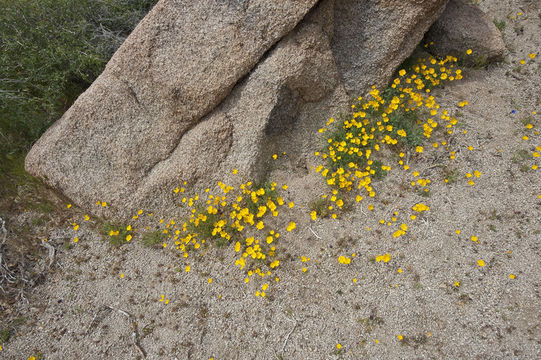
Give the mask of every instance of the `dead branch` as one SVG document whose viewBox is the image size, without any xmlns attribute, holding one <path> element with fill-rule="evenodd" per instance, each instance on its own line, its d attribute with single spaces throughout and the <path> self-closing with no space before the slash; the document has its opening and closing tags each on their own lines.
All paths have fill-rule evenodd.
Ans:
<svg viewBox="0 0 541 360">
<path fill-rule="evenodd" d="M 309 229 L 317 239 L 321 239 L 321 238 L 318 234 L 317 235 L 311 227 L 311 225 L 309 225 Z"/>
<path fill-rule="evenodd" d="M 1 224 L 0 231 L 3 235 L 2 241 L 0 244 L 0 289 L 5 295 L 8 291 L 3 287 L 4 283 L 9 284 L 13 284 L 17 282 L 17 278 L 13 271 L 10 269 L 6 259 L 4 257 L 4 245 L 7 238 L 7 231 L 5 227 L 5 222 L 0 216 L 0 222 Z"/>
<path fill-rule="evenodd" d="M 296 328 L 298 324 L 297 320 L 295 318 L 295 323 L 293 327 L 286 337 L 286 338 L 283 345 L 281 353 L 283 354 L 285 350 L 285 348 L 290 337 L 293 332 Z"/>
<path fill-rule="evenodd" d="M 48 249 L 49 265 L 50 268 L 54 262 L 55 258 L 55 248 L 47 242 L 45 242 L 42 238 L 41 242 L 41 246 L 42 246 Z"/>
<path fill-rule="evenodd" d="M 104 305 L 100 307 L 94 316 L 85 334 L 86 335 L 90 333 L 112 310 L 117 311 L 129 319 L 132 330 L 132 334 L 131 336 L 133 344 L 139 352 L 143 358 L 146 358 L 146 353 L 139 343 L 139 339 L 138 326 L 136 319 L 133 315 L 125 311 L 120 309 L 116 309 L 108 305 Z M 98 315 L 105 310 L 107 312 L 102 316 Z"/>
<path fill-rule="evenodd" d="M 3 235 L 3 239 L 2 240 L 1 245 L 3 245 L 7 239 L 7 234 L 8 234 L 7 230 L 5 226 L 5 222 L 0 216 L 0 221 L 1 225 L 0 230 L 1 231 Z"/>
</svg>

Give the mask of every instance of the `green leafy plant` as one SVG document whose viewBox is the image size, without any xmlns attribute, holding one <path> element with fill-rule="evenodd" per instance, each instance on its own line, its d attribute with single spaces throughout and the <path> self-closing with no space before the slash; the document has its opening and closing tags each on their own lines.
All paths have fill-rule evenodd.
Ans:
<svg viewBox="0 0 541 360">
<path fill-rule="evenodd" d="M 8 328 L 4 328 L 0 330 L 0 344 L 4 344 L 5 343 L 10 339 L 11 335 L 11 330 Z"/>
<path fill-rule="evenodd" d="M 444 167 L 442 170 L 442 174 L 447 184 L 452 184 L 457 182 L 459 173 L 458 169 L 451 167 Z"/>
<path fill-rule="evenodd" d="M 142 236 L 142 242 L 144 246 L 149 247 L 159 247 L 162 243 L 164 239 L 164 235 L 162 231 L 158 230 L 154 230 L 156 231 L 151 231 L 145 232 Z"/>
<path fill-rule="evenodd" d="M 128 241 L 127 238 L 129 234 L 131 237 L 131 231 L 127 230 L 127 226 L 116 223 L 109 222 L 105 222 L 102 226 L 102 234 L 104 238 L 108 239 L 111 245 L 116 247 L 120 246 Z"/>
<path fill-rule="evenodd" d="M 499 20 L 495 18 L 494 17 L 493 22 L 497 29 L 501 32 L 503 32 L 506 27 L 507 24 L 506 24 L 505 20 Z"/>
<path fill-rule="evenodd" d="M 309 205 L 311 211 L 315 211 L 320 218 L 326 218 L 330 216 L 330 211 L 328 208 L 331 204 L 330 200 L 326 198 L 318 198 L 318 199 L 311 201 Z"/>
</svg>

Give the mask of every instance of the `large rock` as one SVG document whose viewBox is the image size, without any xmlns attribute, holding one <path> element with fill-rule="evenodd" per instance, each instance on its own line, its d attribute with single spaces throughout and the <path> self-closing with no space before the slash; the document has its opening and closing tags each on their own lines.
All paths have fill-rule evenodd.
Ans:
<svg viewBox="0 0 541 360">
<path fill-rule="evenodd" d="M 264 179 L 272 154 L 285 151 L 292 157 L 302 156 L 303 138 L 312 138 L 318 127 L 325 121 L 332 106 L 341 106 L 348 95 L 338 85 L 339 79 L 329 41 L 331 34 L 324 31 L 332 25 L 332 1 L 324 1 L 316 7 L 299 26 L 278 43 L 272 50 L 218 107 L 185 134 L 171 156 L 156 166 L 148 175 L 133 197 L 135 203 L 143 203 L 153 207 L 163 208 L 163 204 L 171 203 L 173 196 L 170 190 L 183 181 L 187 181 L 192 188 L 201 189 L 214 185 L 218 181 L 225 181 L 229 184 L 248 179 L 258 182 Z M 234 176 L 230 173 L 233 168 L 239 169 L 239 174 Z M 327 108 L 312 105 L 327 103 Z M 297 146 L 291 147 L 291 142 Z"/>
<path fill-rule="evenodd" d="M 480 65 L 501 59 L 505 49 L 505 45 L 501 34 L 492 21 L 487 15 L 476 6 L 464 0 L 450 0 L 443 14 L 432 26 L 426 35 L 426 41 L 431 44 L 427 49 L 433 54 L 442 57 L 449 55 L 455 56 L 462 60 L 467 65 Z M 466 57 L 466 51 L 472 48 L 472 54 Z"/>
<path fill-rule="evenodd" d="M 97 200 L 104 200 L 130 211 L 128 202 L 154 168 L 169 158 L 186 132 L 194 126 L 226 97 L 238 81 L 250 71 L 270 47 L 291 31 L 318 0 L 292 0 L 274 1 L 262 0 L 240 1 L 204 0 L 161 0 L 140 23 L 113 57 L 102 74 L 62 117 L 38 141 L 27 156 L 26 167 L 31 174 L 45 178 L 46 182 L 63 192 L 80 206 L 89 207 Z M 219 140 L 211 137 L 206 140 L 211 142 Z"/>
<path fill-rule="evenodd" d="M 372 85 L 381 88 L 387 85 L 394 71 L 412 52 L 422 39 L 425 33 L 440 15 L 445 7 L 447 0 L 369 0 L 365 1 L 351 0 L 336 0 L 334 34 L 332 46 L 343 83 L 350 93 L 358 94 L 363 92 Z"/>
<path fill-rule="evenodd" d="M 335 0 L 309 1 L 222 1 L 218 0 L 192 1 L 162 0 L 139 25 L 113 57 L 103 73 L 56 124 L 52 126 L 34 146 L 26 160 L 27 170 L 66 194 L 74 202 L 101 216 L 104 210 L 92 205 L 98 200 L 107 200 L 109 215 L 126 218 L 139 208 L 167 211 L 174 206 L 173 188 L 186 180 L 192 188 L 200 190 L 219 181 L 261 180 L 265 177 L 271 155 L 285 150 L 300 169 L 305 167 L 307 157 L 317 145 L 317 128 L 346 104 L 350 97 L 366 90 L 372 84 L 383 85 L 420 40 L 428 27 L 443 8 L 444 1 L 426 0 L 363 2 L 364 12 L 358 1 Z M 359 16 L 366 13 L 380 20 L 367 19 L 369 26 L 342 18 L 348 7 Z M 238 168 L 240 174 L 231 179 L 232 168 Z M 361 46 L 350 45 L 355 39 Z"/>
</svg>

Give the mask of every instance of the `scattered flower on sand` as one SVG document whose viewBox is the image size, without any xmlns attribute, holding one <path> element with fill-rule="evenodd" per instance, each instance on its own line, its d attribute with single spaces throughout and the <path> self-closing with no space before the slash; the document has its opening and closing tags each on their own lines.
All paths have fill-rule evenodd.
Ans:
<svg viewBox="0 0 541 360">
<path fill-rule="evenodd" d="M 486 264 L 484 260 L 480 259 L 476 261 L 478 262 L 477 263 L 479 267 L 483 267 L 487 265 Z"/>
</svg>

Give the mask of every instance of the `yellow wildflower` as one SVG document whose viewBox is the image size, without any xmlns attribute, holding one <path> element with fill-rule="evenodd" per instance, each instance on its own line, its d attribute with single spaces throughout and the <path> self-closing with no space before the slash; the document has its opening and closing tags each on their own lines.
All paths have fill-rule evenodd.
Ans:
<svg viewBox="0 0 541 360">
<path fill-rule="evenodd" d="M 477 260 L 477 263 L 479 267 L 483 267 L 487 264 L 483 261 L 485 260 L 479 259 L 481 260 Z"/>
<path fill-rule="evenodd" d="M 294 222 L 290 222 L 287 227 L 286 230 L 290 232 L 294 229 L 296 228 L 296 223 Z"/>
</svg>

